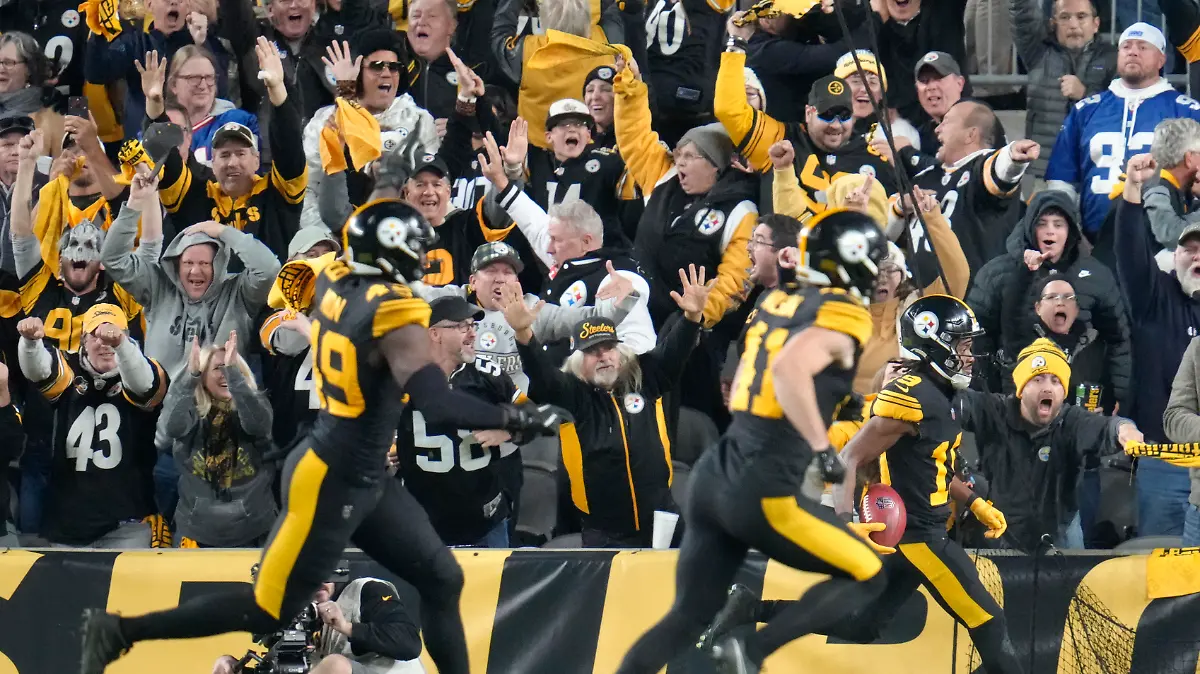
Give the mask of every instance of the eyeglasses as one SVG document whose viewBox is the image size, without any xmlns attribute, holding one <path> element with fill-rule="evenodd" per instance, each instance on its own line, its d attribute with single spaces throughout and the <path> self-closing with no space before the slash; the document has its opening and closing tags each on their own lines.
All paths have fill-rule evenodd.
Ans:
<svg viewBox="0 0 1200 674">
<path fill-rule="evenodd" d="M 449 329 L 465 333 L 475 329 L 477 323 L 473 320 L 467 320 L 455 323 L 441 323 L 433 327 L 441 329 Z"/>
<path fill-rule="evenodd" d="M 751 248 L 764 247 L 774 250 L 780 248 L 771 242 L 765 239 L 759 238 L 752 238 L 749 243 Z"/>
<path fill-rule="evenodd" d="M 207 85 L 214 85 L 216 81 L 216 76 L 209 74 L 198 74 L 194 75 L 178 75 L 177 78 L 184 81 L 190 85 L 194 86 L 202 84 Z"/>
<path fill-rule="evenodd" d="M 1076 302 L 1077 294 L 1060 293 L 1055 294 L 1049 294 L 1041 296 L 1041 300 L 1049 302 L 1072 303 Z"/>
<path fill-rule="evenodd" d="M 689 151 L 675 151 L 673 154 L 674 163 L 679 164 L 683 164 L 698 160 L 704 159 L 704 157 L 697 153 Z"/>
<path fill-rule="evenodd" d="M 27 62 L 23 59 L 16 60 L 12 59 L 0 59 L 0 67 L 9 70 L 16 68 L 19 65 L 23 65 Z"/>
<path fill-rule="evenodd" d="M 393 61 L 385 61 L 380 60 L 367 63 L 367 68 L 376 73 L 382 72 L 385 69 L 393 73 L 400 73 L 402 70 L 402 66 L 399 62 Z"/>
<path fill-rule="evenodd" d="M 585 121 L 577 119 L 567 119 L 569 120 L 564 120 L 557 123 L 554 128 L 561 128 L 569 130 L 574 129 L 584 129 L 589 128 L 590 125 Z"/>
<path fill-rule="evenodd" d="M 840 111 L 827 115 L 829 116 L 818 114 L 817 116 L 819 120 L 827 124 L 844 123 L 850 122 L 853 118 L 852 112 L 844 111 Z"/>
<path fill-rule="evenodd" d="M 1080 23 L 1086 22 L 1090 19 L 1094 18 L 1094 14 L 1088 12 L 1068 13 L 1064 12 L 1057 14 L 1054 18 L 1059 22 L 1068 23 L 1072 20 L 1076 20 Z"/>
</svg>

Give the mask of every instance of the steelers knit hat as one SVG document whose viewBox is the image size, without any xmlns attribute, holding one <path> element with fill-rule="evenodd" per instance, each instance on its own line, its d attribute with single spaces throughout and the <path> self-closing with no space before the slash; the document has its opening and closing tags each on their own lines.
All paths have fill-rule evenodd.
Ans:
<svg viewBox="0 0 1200 674">
<path fill-rule="evenodd" d="M 848 52 L 837 59 L 833 75 L 844 80 L 858 73 L 857 64 L 855 60 L 855 54 L 864 71 L 878 75 L 883 90 L 887 91 L 887 77 L 884 69 L 874 54 L 868 50 L 858 49 L 853 54 Z"/>
<path fill-rule="evenodd" d="M 1026 384 L 1036 376 L 1046 373 L 1055 375 L 1065 391 L 1071 381 L 1071 369 L 1066 354 L 1055 344 L 1051 340 L 1044 338 L 1039 338 L 1020 352 L 1017 364 L 1013 372 L 1013 379 L 1016 386 L 1016 394 L 1019 399 Z"/>
</svg>

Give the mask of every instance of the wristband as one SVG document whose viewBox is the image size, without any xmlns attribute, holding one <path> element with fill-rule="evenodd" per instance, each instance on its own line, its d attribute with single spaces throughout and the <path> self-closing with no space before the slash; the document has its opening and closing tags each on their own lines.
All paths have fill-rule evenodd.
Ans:
<svg viewBox="0 0 1200 674">
<path fill-rule="evenodd" d="M 467 117 L 474 117 L 476 114 L 476 104 L 475 99 L 465 100 L 461 98 L 457 98 L 455 104 L 455 110 L 457 114 Z"/>
<path fill-rule="evenodd" d="M 965 504 L 968 510 L 973 510 L 974 504 L 982 498 L 977 495 L 973 494 L 968 499 Z"/>
<path fill-rule="evenodd" d="M 336 84 L 336 92 L 338 97 L 349 99 L 355 98 L 356 92 L 356 82 L 353 80 L 339 80 Z"/>
<path fill-rule="evenodd" d="M 474 96 L 464 96 L 460 91 L 457 97 L 457 101 L 461 103 L 475 104 L 478 98 Z"/>
<path fill-rule="evenodd" d="M 730 35 L 727 40 L 726 45 L 726 51 L 735 52 L 745 52 L 747 48 L 747 44 L 746 40 Z"/>
</svg>

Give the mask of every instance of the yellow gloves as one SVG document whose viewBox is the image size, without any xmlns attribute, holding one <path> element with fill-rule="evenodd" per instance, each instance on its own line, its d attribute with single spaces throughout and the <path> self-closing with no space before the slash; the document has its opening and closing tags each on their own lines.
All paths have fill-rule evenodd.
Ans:
<svg viewBox="0 0 1200 674">
<path fill-rule="evenodd" d="M 871 533 L 886 530 L 886 525 L 881 522 L 869 523 L 849 522 L 847 524 L 851 531 L 860 537 L 877 553 L 883 555 L 895 553 L 895 548 L 881 545 L 870 538 Z"/>
<path fill-rule="evenodd" d="M 999 538 L 1007 529 L 1007 524 L 1003 513 L 987 501 L 981 498 L 975 498 L 970 505 L 970 509 L 978 521 L 988 527 L 989 531 L 985 533 L 985 537 L 993 539 Z"/>
</svg>

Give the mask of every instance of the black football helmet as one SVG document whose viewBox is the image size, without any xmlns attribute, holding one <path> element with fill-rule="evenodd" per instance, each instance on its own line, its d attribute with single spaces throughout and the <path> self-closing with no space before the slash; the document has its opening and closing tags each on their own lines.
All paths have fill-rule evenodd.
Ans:
<svg viewBox="0 0 1200 674">
<path fill-rule="evenodd" d="M 956 347 L 961 340 L 985 334 L 971 309 L 965 302 L 955 297 L 941 294 L 932 294 L 919 298 L 906 309 L 899 320 L 900 342 L 902 357 L 919 361 L 957 389 L 966 388 L 970 383 L 971 376 L 966 365 L 956 351 Z"/>
<path fill-rule="evenodd" d="M 437 236 L 430 224 L 414 207 L 397 199 L 377 199 L 364 204 L 352 213 L 343 228 L 343 246 L 348 260 L 356 272 L 367 274 L 382 274 L 402 283 L 420 280 L 426 265 L 426 253 L 437 240 Z"/>
<path fill-rule="evenodd" d="M 886 237 L 874 220 L 862 213 L 845 209 L 828 209 L 804 223 L 798 237 L 799 257 L 797 275 L 799 279 L 815 285 L 842 288 L 862 300 L 870 301 L 879 271 L 878 264 L 888 256 Z"/>
</svg>

